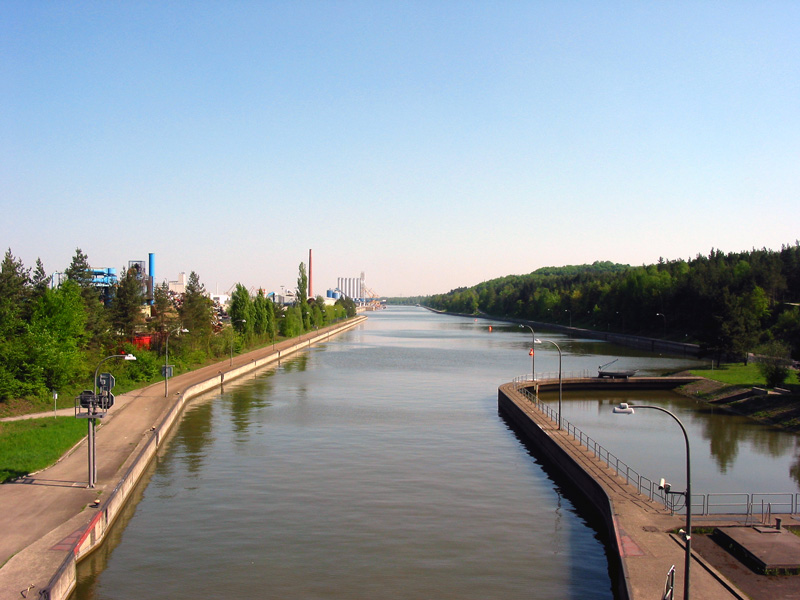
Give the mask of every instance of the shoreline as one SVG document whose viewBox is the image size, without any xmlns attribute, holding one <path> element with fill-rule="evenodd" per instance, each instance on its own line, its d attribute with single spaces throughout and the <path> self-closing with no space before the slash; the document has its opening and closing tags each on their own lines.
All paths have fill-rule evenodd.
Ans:
<svg viewBox="0 0 800 600">
<path fill-rule="evenodd" d="M 784 430 L 791 433 L 800 433 L 800 397 L 796 394 L 758 393 L 753 386 L 732 385 L 703 377 L 698 377 L 699 381 L 675 388 L 675 392 L 683 396 L 703 403 L 712 408 L 717 408 L 728 413 L 748 418 L 759 423 Z M 680 376 L 689 372 L 683 372 L 675 375 Z"/>
</svg>

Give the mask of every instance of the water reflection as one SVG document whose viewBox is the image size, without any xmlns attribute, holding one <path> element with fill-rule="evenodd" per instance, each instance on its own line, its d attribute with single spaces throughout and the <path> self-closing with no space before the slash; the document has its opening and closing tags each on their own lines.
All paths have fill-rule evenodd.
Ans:
<svg viewBox="0 0 800 600">
<path fill-rule="evenodd" d="M 563 416 L 644 476 L 658 480 L 666 469 L 671 470 L 672 484 L 676 485 L 684 479 L 678 467 L 683 463 L 683 443 L 679 428 L 655 411 L 638 411 L 634 417 L 613 414 L 612 408 L 621 402 L 659 405 L 676 414 L 686 426 L 692 446 L 694 485 L 697 493 L 742 492 L 789 492 L 798 490 L 800 469 L 797 436 L 669 391 L 566 391 L 563 395 Z M 557 393 L 542 394 L 542 399 L 554 406 L 557 402 Z"/>
<path fill-rule="evenodd" d="M 201 473 L 210 447 L 213 441 L 212 422 L 213 409 L 214 405 L 210 402 L 202 402 L 191 405 L 185 412 L 181 425 L 175 433 L 174 444 L 181 450 L 178 454 L 180 461 L 186 466 L 188 474 L 196 477 Z"/>
<path fill-rule="evenodd" d="M 246 443 L 249 430 L 253 421 L 252 412 L 272 405 L 269 399 L 272 389 L 271 379 L 274 375 L 274 370 L 262 372 L 256 379 L 248 382 L 247 386 L 240 385 L 228 386 L 221 395 L 220 400 L 221 407 L 230 413 L 233 429 L 236 434 L 235 441 L 240 444 Z"/>
<path fill-rule="evenodd" d="M 702 438 L 708 441 L 710 454 L 714 457 L 721 472 L 725 474 L 735 462 L 741 445 L 748 444 L 754 453 L 772 458 L 782 456 L 796 446 L 794 436 L 768 426 L 755 423 L 751 420 L 722 410 L 704 407 L 693 412 L 693 420 L 700 425 Z"/>
<path fill-rule="evenodd" d="M 794 481 L 798 483 L 798 488 L 800 488 L 800 454 L 796 453 L 796 462 L 791 466 L 789 471 L 791 476 Z"/>
<path fill-rule="evenodd" d="M 309 359 L 309 354 L 301 354 L 281 362 L 281 367 L 284 371 L 289 373 L 296 372 L 302 372 L 306 371 Z"/>
</svg>

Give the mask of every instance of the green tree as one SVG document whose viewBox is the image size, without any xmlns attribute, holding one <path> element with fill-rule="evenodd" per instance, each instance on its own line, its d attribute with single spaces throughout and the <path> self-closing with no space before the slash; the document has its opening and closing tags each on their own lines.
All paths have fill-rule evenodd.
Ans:
<svg viewBox="0 0 800 600">
<path fill-rule="evenodd" d="M 800 358 L 800 307 L 796 306 L 787 306 L 778 314 L 773 330 L 776 338 L 782 340 L 788 344 L 791 350 L 791 356 L 796 359 Z"/>
<path fill-rule="evenodd" d="M 45 289 L 34 305 L 30 328 L 31 343 L 29 358 L 30 363 L 36 365 L 45 393 L 49 390 L 59 390 L 73 381 L 80 375 L 84 362 L 83 356 L 80 350 L 85 334 L 86 314 L 79 286 L 71 280 L 66 280 L 56 289 Z"/>
<path fill-rule="evenodd" d="M 306 266 L 302 261 L 299 266 L 299 275 L 297 281 L 297 286 L 296 295 L 300 311 L 302 331 L 308 331 L 311 327 L 311 314 L 308 302 L 308 278 L 306 272 Z"/>
<path fill-rule="evenodd" d="M 270 335 L 270 340 L 274 342 L 277 334 L 277 320 L 279 311 L 279 307 L 276 306 L 273 300 L 266 298 L 267 322 L 267 330 Z"/>
<path fill-rule="evenodd" d="M 268 334 L 272 341 L 275 335 L 275 315 L 273 302 L 266 297 L 263 289 L 259 289 L 258 293 L 253 302 L 253 312 L 254 330 L 256 334 L 262 338 Z"/>
<path fill-rule="evenodd" d="M 283 317 L 279 319 L 281 335 L 285 337 L 295 337 L 303 333 L 302 316 L 301 310 L 299 306 L 287 307 Z"/>
<path fill-rule="evenodd" d="M 38 298 L 42 296 L 46 290 L 50 287 L 50 278 L 47 274 L 40 258 L 37 257 L 36 266 L 32 275 L 31 278 L 32 293 L 34 298 Z"/>
<path fill-rule="evenodd" d="M 356 316 L 357 312 L 355 303 L 352 299 L 348 297 L 343 296 L 336 300 L 335 305 L 342 308 L 345 316 L 349 318 Z"/>
<path fill-rule="evenodd" d="M 234 291 L 231 297 L 229 312 L 231 319 L 231 323 L 235 331 L 242 335 L 247 335 L 254 330 L 254 325 L 253 302 L 248 290 L 241 283 L 237 283 Z"/>
<path fill-rule="evenodd" d="M 324 325 L 324 321 L 323 312 L 320 307 L 319 303 L 315 301 L 309 303 L 310 315 L 310 326 L 314 328 L 318 328 Z"/>
<path fill-rule="evenodd" d="M 192 271 L 189 276 L 183 296 L 183 300 L 179 313 L 183 327 L 189 330 L 191 336 L 195 339 L 208 338 L 212 331 L 212 314 L 213 304 L 196 272 Z"/>
<path fill-rule="evenodd" d="M 766 313 L 767 301 L 763 290 L 757 286 L 749 292 L 741 295 L 734 295 L 726 289 L 723 294 L 723 299 L 720 306 L 721 314 L 716 318 L 720 325 L 720 337 L 722 350 L 742 358 L 746 365 L 749 353 L 759 341 L 759 337 L 762 330 L 761 323 Z"/>
<path fill-rule="evenodd" d="M 308 280 L 305 263 L 301 262 L 299 266 L 299 275 L 297 281 L 297 289 L 296 291 L 298 303 L 302 305 L 307 303 L 308 299 Z"/>
<path fill-rule="evenodd" d="M 96 347 L 107 344 L 109 335 L 109 322 L 108 315 L 104 308 L 104 304 L 101 292 L 93 284 L 92 270 L 87 256 L 80 248 L 76 248 L 76 252 L 70 265 L 65 270 L 66 276 L 80 287 L 86 313 L 86 327 L 89 334 L 86 339 L 88 343 Z"/>
<path fill-rule="evenodd" d="M 24 318 L 27 311 L 30 294 L 30 279 L 29 270 L 24 268 L 22 261 L 14 257 L 9 248 L 5 254 L 0 270 L 0 336 L 5 337 L 20 332 L 24 325 Z"/>
<path fill-rule="evenodd" d="M 253 301 L 253 308 L 252 312 L 253 318 L 253 331 L 257 336 L 262 337 L 269 331 L 268 302 L 264 294 L 264 290 L 260 288 L 256 296 Z"/>
<path fill-rule="evenodd" d="M 150 328 L 160 334 L 158 347 L 160 352 L 166 334 L 176 328 L 179 322 L 179 318 L 166 281 L 161 284 L 155 286 L 153 292 L 153 304 L 151 307 L 151 315 Z"/>
<path fill-rule="evenodd" d="M 9 247 L 5 255 L 0 270 L 0 399 L 18 397 L 31 392 L 34 378 L 29 377 L 27 360 L 30 344 L 27 326 L 24 316 L 28 309 L 30 290 L 29 270 L 25 269 L 22 261 L 13 256 Z"/>
<path fill-rule="evenodd" d="M 138 275 L 138 271 L 131 269 L 123 269 L 122 274 L 115 292 L 110 308 L 112 325 L 116 331 L 124 336 L 127 340 L 132 340 L 144 323 L 144 314 L 142 310 L 144 299 L 144 294 L 142 282 Z"/>
<path fill-rule="evenodd" d="M 77 283 L 81 290 L 92 288 L 92 278 L 91 267 L 89 263 L 88 257 L 80 248 L 76 248 L 76 252 L 70 264 L 65 271 L 68 278 Z"/>
</svg>

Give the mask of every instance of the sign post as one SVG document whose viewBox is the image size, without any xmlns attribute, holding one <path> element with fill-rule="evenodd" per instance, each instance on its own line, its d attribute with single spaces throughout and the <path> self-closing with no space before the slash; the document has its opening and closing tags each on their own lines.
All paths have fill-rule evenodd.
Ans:
<svg viewBox="0 0 800 600">
<path fill-rule="evenodd" d="M 95 433 L 96 419 L 103 418 L 108 410 L 114 403 L 114 396 L 111 392 L 115 385 L 115 378 L 109 373 L 97 374 L 102 363 L 113 358 L 123 358 L 127 360 L 137 360 L 132 354 L 121 354 L 106 357 L 98 363 L 94 376 L 94 389 L 82 391 L 75 400 L 75 417 L 80 418 L 86 418 L 88 423 L 88 488 L 94 488 L 97 478 Z"/>
</svg>

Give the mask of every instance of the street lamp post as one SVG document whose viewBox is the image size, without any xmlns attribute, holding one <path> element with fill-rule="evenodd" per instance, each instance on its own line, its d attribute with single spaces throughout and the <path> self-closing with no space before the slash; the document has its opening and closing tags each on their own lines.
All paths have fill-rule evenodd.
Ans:
<svg viewBox="0 0 800 600">
<path fill-rule="evenodd" d="M 658 316 L 662 317 L 664 325 L 664 334 L 663 336 L 665 340 L 666 338 L 666 331 L 667 327 L 666 316 L 662 313 L 660 312 L 655 314 Z"/>
<path fill-rule="evenodd" d="M 691 490 L 691 473 L 690 444 L 688 434 L 681 420 L 674 414 L 668 410 L 658 406 L 646 405 L 637 405 L 622 403 L 614 408 L 612 412 L 623 414 L 634 414 L 634 409 L 636 408 L 657 410 L 666 413 L 676 421 L 680 427 L 684 437 L 686 453 L 686 491 L 682 493 L 685 499 L 686 513 L 686 529 L 684 533 L 685 545 L 685 562 L 684 585 L 684 592 L 683 596 L 684 600 L 689 600 L 690 594 L 691 539 L 692 515 Z M 680 492 L 671 492 L 666 488 L 667 493 L 676 493 L 681 494 Z"/>
<path fill-rule="evenodd" d="M 572 325 L 572 321 L 571 310 L 567 309 L 565 309 L 565 312 L 568 312 L 569 320 L 569 326 L 571 329 Z"/>
<path fill-rule="evenodd" d="M 90 413 L 88 420 L 88 488 L 94 488 L 97 479 L 96 468 L 95 419 L 97 404 L 97 382 L 100 366 L 105 362 L 111 359 L 118 358 L 122 358 L 126 360 L 136 360 L 135 356 L 131 354 L 120 354 L 109 356 L 101 360 L 96 367 L 94 374 L 92 403 L 89 409 Z"/>
<path fill-rule="evenodd" d="M 547 340 L 535 339 L 533 343 L 541 343 L 548 342 L 554 345 L 558 351 L 559 357 L 559 388 L 558 411 L 558 429 L 561 430 L 562 424 L 562 351 L 557 343 L 551 340 Z"/>
<path fill-rule="evenodd" d="M 531 359 L 532 357 L 532 381 L 536 381 L 535 372 L 535 355 L 534 346 L 536 342 L 535 334 L 533 329 L 530 325 L 524 324 L 520 324 L 519 327 L 522 328 L 526 327 L 530 329 L 532 334 Z"/>
<path fill-rule="evenodd" d="M 276 321 L 278 317 L 274 311 L 274 305 L 273 310 L 271 322 L 271 329 L 272 345 L 273 351 L 275 350 L 276 336 L 277 332 L 276 331 Z"/>
<path fill-rule="evenodd" d="M 179 332 L 182 333 L 188 333 L 189 330 L 184 328 L 181 326 L 171 331 L 167 332 L 165 344 L 165 363 L 164 367 L 165 387 L 165 392 L 164 396 L 167 397 L 168 395 L 168 380 L 170 376 L 169 368 L 170 368 L 168 360 L 168 346 L 169 336 L 173 333 Z"/>
</svg>

